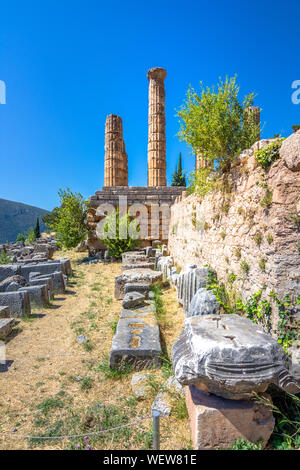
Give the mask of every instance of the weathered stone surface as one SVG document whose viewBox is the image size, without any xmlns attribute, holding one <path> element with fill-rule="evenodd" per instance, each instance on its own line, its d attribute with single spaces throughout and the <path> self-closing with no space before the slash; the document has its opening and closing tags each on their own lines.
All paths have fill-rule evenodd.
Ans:
<svg viewBox="0 0 300 470">
<path fill-rule="evenodd" d="M 145 368 L 152 368 L 160 365 L 160 359 L 161 351 L 160 338 L 158 325 L 155 316 L 155 310 L 154 303 L 149 301 L 147 306 L 134 310 L 129 310 L 123 309 L 118 323 L 116 333 L 113 339 L 110 355 L 110 367 L 117 367 L 124 362 L 128 363 L 132 363 L 134 367 L 138 369 Z"/>
<path fill-rule="evenodd" d="M 186 270 L 181 272 L 178 277 L 177 282 L 177 296 L 179 303 L 181 303 L 183 307 L 183 311 L 185 315 L 188 313 L 190 304 L 191 301 L 198 289 L 206 287 L 210 270 L 208 267 L 198 267 L 193 264 L 188 266 Z"/>
<path fill-rule="evenodd" d="M 23 287 L 27 285 L 27 282 L 25 278 L 19 275 L 15 275 L 7 278 L 0 282 L 0 292 L 6 292 L 11 283 L 15 283 L 17 285 L 17 289 L 14 290 L 17 290 L 19 286 L 20 287 Z"/>
<path fill-rule="evenodd" d="M 125 144 L 123 138 L 123 131 L 122 120 L 119 116 L 111 114 L 107 116 L 105 127 L 105 167 L 104 186 L 128 186 L 128 172 L 127 155 L 125 149 Z"/>
<path fill-rule="evenodd" d="M 30 264 L 25 266 L 21 266 L 21 274 L 28 282 L 29 280 L 29 274 L 32 273 L 37 272 L 41 275 L 48 275 L 53 273 L 62 271 L 62 264 L 59 262 L 50 262 L 46 263 Z"/>
<path fill-rule="evenodd" d="M 259 326 L 248 319 L 232 314 L 189 317 L 185 320 L 184 328 L 178 339 L 173 345 L 172 354 L 175 376 L 182 385 L 188 385 L 195 384 L 199 388 L 222 397 L 236 400 L 249 399 L 254 392 L 265 392 L 269 384 L 273 383 L 294 394 L 299 390 L 296 381 L 291 375 L 289 370 L 291 363 L 289 358 L 279 344 Z"/>
<path fill-rule="evenodd" d="M 134 262 L 136 263 L 128 264 L 123 264 L 122 267 L 122 271 L 125 271 L 131 269 L 154 269 L 154 263 L 146 262 Z"/>
<path fill-rule="evenodd" d="M 30 304 L 30 300 L 28 292 L 22 292 L 19 291 L 15 292 L 0 293 L 0 306 L 8 306 L 10 309 L 10 317 L 19 317 L 26 314 L 30 314 L 31 310 Z"/>
<path fill-rule="evenodd" d="M 230 194 L 226 195 L 221 191 L 216 190 L 200 199 L 197 195 L 179 196 L 171 209 L 168 249 L 176 265 L 184 269 L 190 264 L 209 265 L 216 271 L 219 282 L 230 288 L 228 276 L 232 273 L 236 275 L 233 287 L 235 292 L 244 302 L 264 285 L 268 286 L 263 291 L 263 300 L 269 300 L 268 292 L 274 291 L 282 300 L 286 294 L 295 299 L 300 289 L 300 267 L 298 250 L 299 232 L 296 227 L 296 216 L 300 214 L 300 204 L 298 200 L 300 192 L 300 170 L 292 171 L 286 166 L 283 155 L 271 165 L 270 169 L 264 173 L 264 185 L 260 184 L 262 176 L 262 168 L 257 164 L 254 154 L 255 150 L 270 144 L 272 140 L 258 142 L 250 149 L 246 150 L 238 157 L 227 176 L 226 187 L 230 188 Z M 271 207 L 266 207 L 264 198 L 267 194 L 266 184 L 272 196 Z M 249 272 L 245 274 L 241 268 L 243 260 L 249 265 Z M 276 329 L 278 320 L 274 307 L 273 328 Z M 261 244 L 257 245 L 256 236 L 259 232 L 262 236 Z M 265 269 L 261 269 L 260 260 L 266 260 Z M 299 138 L 299 131 L 295 134 Z"/>
<path fill-rule="evenodd" d="M 126 294 L 130 292 L 138 292 L 142 294 L 146 297 L 148 297 L 148 292 L 149 294 L 150 287 L 149 283 L 144 283 L 130 282 L 132 283 L 127 283 L 125 284 L 124 293 Z"/>
<path fill-rule="evenodd" d="M 280 151 L 280 155 L 284 162 L 287 167 L 292 171 L 300 171 L 300 130 L 297 131 L 288 137 L 288 138 L 283 141 Z"/>
<path fill-rule="evenodd" d="M 54 298 L 54 289 L 52 277 L 44 277 L 43 279 L 39 279 L 39 277 L 38 276 L 31 279 L 30 278 L 29 285 L 31 286 L 44 285 L 46 284 L 48 288 L 49 296 L 50 300 Z"/>
<path fill-rule="evenodd" d="M 185 395 L 184 389 L 174 376 L 170 376 L 163 386 L 161 391 L 157 395 L 152 405 L 152 411 L 159 411 L 162 416 L 168 416 L 171 414 L 172 404 L 172 397 L 174 399 L 174 395 L 178 394 Z"/>
<path fill-rule="evenodd" d="M 262 439 L 262 447 L 265 447 L 273 431 L 275 423 L 271 408 L 263 404 L 252 401 L 238 400 L 230 400 L 224 399 L 197 389 L 194 385 L 186 388 L 186 402 L 189 415 L 192 433 L 192 437 L 195 450 L 206 450 L 229 449 L 237 439 L 243 439 L 255 443 Z"/>
<path fill-rule="evenodd" d="M 9 318 L 10 316 L 10 310 L 9 306 L 1 306 L 0 304 L 0 318 Z"/>
<path fill-rule="evenodd" d="M 155 282 L 162 280 L 162 273 L 158 272 L 146 268 L 134 269 L 128 270 L 123 272 L 122 275 L 116 276 L 115 281 L 115 299 L 122 299 L 124 296 L 125 283 L 129 283 L 136 282 L 144 284 L 147 283 L 151 285 Z"/>
<path fill-rule="evenodd" d="M 149 70 L 147 74 L 147 77 L 149 81 L 149 107 L 148 152 L 148 186 L 166 186 L 166 148 L 165 125 L 165 99 L 164 80 L 166 76 L 166 69 L 156 67 Z"/>
<path fill-rule="evenodd" d="M 11 333 L 13 325 L 14 325 L 14 319 L 12 318 L 0 318 L 0 339 L 5 339 Z"/>
<path fill-rule="evenodd" d="M 132 264 L 136 262 L 148 262 L 148 257 L 141 251 L 130 251 L 122 254 L 122 263 L 125 264 Z"/>
<path fill-rule="evenodd" d="M 49 305 L 49 293 L 47 284 L 46 283 L 42 285 L 30 286 L 29 286 L 19 289 L 19 292 L 28 292 L 30 298 L 30 302 L 32 307 L 35 306 L 44 307 L 48 305 Z"/>
<path fill-rule="evenodd" d="M 145 300 L 145 296 L 142 294 L 138 292 L 128 292 L 130 293 L 126 293 L 123 299 L 122 303 L 122 307 L 126 309 L 133 309 L 139 306 L 142 306 Z"/>
<path fill-rule="evenodd" d="M 189 310 L 186 317 L 190 317 L 199 315 L 218 314 L 220 310 L 220 305 L 215 295 L 210 291 L 205 288 L 200 288 L 193 297 L 189 307 Z"/>
<path fill-rule="evenodd" d="M 164 278 L 167 279 L 170 277 L 171 273 L 171 269 L 173 265 L 173 258 L 170 256 L 161 256 L 158 260 L 157 265 L 157 269 L 162 272 Z"/>
<path fill-rule="evenodd" d="M 59 272 L 54 272 L 50 274 L 44 275 L 40 275 L 38 272 L 37 276 L 30 277 L 30 282 L 33 280 L 44 280 L 46 284 L 46 281 L 49 277 L 50 276 L 52 280 L 54 294 L 64 294 L 65 292 L 65 282 L 63 273 L 61 271 Z"/>
<path fill-rule="evenodd" d="M 20 265 L 14 264 L 8 264 L 6 265 L 1 265 L 0 268 L 0 282 L 1 282 L 7 278 L 10 277 L 21 274 L 21 269 Z"/>
</svg>

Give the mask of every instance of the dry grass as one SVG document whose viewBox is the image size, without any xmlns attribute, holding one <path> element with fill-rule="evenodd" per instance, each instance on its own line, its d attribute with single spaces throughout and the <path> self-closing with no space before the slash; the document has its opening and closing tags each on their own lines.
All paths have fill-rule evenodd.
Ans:
<svg viewBox="0 0 300 470">
<path fill-rule="evenodd" d="M 83 265 L 78 262 L 85 255 L 66 251 L 63 256 L 70 256 L 75 274 L 70 280 L 67 293 L 55 299 L 51 308 L 34 311 L 32 317 L 18 321 L 17 332 L 7 341 L 7 360 L 12 362 L 7 372 L 0 373 L 0 433 L 19 435 L 53 435 L 87 433 L 132 421 L 151 412 L 152 395 L 142 401 L 136 400 L 131 390 L 130 382 L 133 372 L 114 377 L 105 372 L 106 364 L 105 359 L 109 353 L 114 328 L 121 309 L 121 302 L 113 299 L 114 277 L 121 272 L 121 264 L 107 264 Z M 94 449 L 140 449 L 151 448 L 151 418 L 121 431 L 111 432 L 89 441 Z M 190 436 L 188 419 L 179 419 L 172 415 L 161 420 L 161 449 L 190 449 Z M 182 313 L 177 304 L 175 291 L 167 288 L 162 297 L 166 313 L 161 330 L 169 354 L 173 342 L 177 338 L 183 323 Z M 27 439 L 13 439 L 0 437 L 0 449 L 67 449 L 79 445 L 84 448 L 83 440 L 31 441 Z M 165 381 L 165 370 L 153 371 L 154 390 Z M 82 333 L 89 339 L 88 343 L 78 344 L 75 338 Z"/>
</svg>

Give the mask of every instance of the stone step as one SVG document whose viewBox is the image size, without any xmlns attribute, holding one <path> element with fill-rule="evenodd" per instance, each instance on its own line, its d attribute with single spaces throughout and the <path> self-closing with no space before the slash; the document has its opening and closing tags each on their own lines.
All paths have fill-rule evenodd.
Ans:
<svg viewBox="0 0 300 470">
<path fill-rule="evenodd" d="M 161 360 L 161 349 L 159 328 L 155 316 L 155 306 L 153 301 L 147 301 L 145 306 L 132 310 L 123 309 L 118 323 L 116 333 L 113 339 L 110 355 L 110 368 L 120 367 L 124 363 L 129 363 L 139 370 L 143 368 L 155 368 L 160 366 Z"/>
</svg>

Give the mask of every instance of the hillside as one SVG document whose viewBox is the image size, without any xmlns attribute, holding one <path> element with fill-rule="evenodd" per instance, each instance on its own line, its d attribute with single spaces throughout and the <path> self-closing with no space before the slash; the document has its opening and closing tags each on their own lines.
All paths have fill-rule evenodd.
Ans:
<svg viewBox="0 0 300 470">
<path fill-rule="evenodd" d="M 16 202 L 3 199 L 0 198 L 0 243 L 11 242 L 15 241 L 18 234 L 26 232 L 31 227 L 35 225 L 38 216 L 40 219 L 40 226 L 41 230 L 45 230 L 45 226 L 40 218 L 49 211 L 32 206 Z"/>
</svg>

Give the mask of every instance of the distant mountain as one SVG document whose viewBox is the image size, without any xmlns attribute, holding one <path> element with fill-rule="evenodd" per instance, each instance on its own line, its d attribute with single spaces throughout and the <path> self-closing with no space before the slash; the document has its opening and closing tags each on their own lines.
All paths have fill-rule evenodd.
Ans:
<svg viewBox="0 0 300 470">
<path fill-rule="evenodd" d="M 0 198 L 0 243 L 11 242 L 15 241 L 19 233 L 24 233 L 31 227 L 35 226 L 37 217 L 39 217 L 41 231 L 47 229 L 41 219 L 43 215 L 49 212 L 43 209 L 13 201 L 6 200 Z"/>
</svg>

